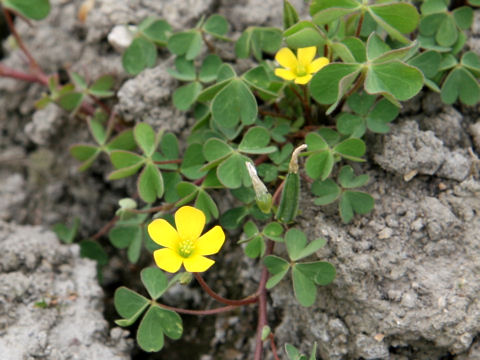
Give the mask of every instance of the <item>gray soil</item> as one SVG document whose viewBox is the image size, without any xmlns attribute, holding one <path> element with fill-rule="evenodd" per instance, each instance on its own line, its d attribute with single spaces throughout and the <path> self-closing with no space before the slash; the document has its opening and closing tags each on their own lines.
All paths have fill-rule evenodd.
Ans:
<svg viewBox="0 0 480 360">
<path fill-rule="evenodd" d="M 367 162 L 354 168 L 371 176 L 365 190 L 375 198 L 375 211 L 343 226 L 335 206 L 315 207 L 308 189 L 304 188 L 298 225 L 312 238 L 325 237 L 328 245 L 311 258 L 331 261 L 337 269 L 337 278 L 332 284 L 319 290 L 316 304 L 304 309 L 293 298 L 289 280 L 282 282 L 271 292 L 269 314 L 278 347 L 289 341 L 307 352 L 317 341 L 320 359 L 453 359 L 457 360 L 480 359 L 480 305 L 477 296 L 480 291 L 480 182 L 478 178 L 480 142 L 478 107 L 444 107 L 435 93 L 423 93 L 407 103 L 387 136 L 368 136 Z M 251 360 L 256 319 L 253 306 L 217 317 L 201 318 L 184 317 L 185 335 L 179 342 L 169 341 L 164 352 L 151 356 L 134 349 L 131 334 L 113 326 L 112 291 L 121 284 L 139 288 L 138 268 L 125 268 L 123 254 L 113 256 L 104 272 L 103 289 L 97 283 L 95 262 L 80 258 L 77 245 L 62 245 L 48 228 L 57 222 L 67 222 L 78 216 L 82 222 L 81 237 L 92 235 L 113 217 L 118 199 L 134 193 L 133 181 L 107 182 L 108 160 L 102 157 L 89 171 L 79 174 L 67 148 L 77 142 L 91 142 L 84 121 L 70 117 L 54 106 L 35 111 L 34 102 L 42 95 L 43 87 L 0 77 L 0 253 L 0 358 L 5 360 L 42 359 L 156 359 Z M 52 12 L 48 19 L 29 26 L 19 20 L 18 29 L 35 58 L 47 73 L 70 68 L 92 78 L 109 72 L 117 77 L 118 102 L 111 104 L 127 122 L 144 121 L 183 137 L 192 123 L 191 115 L 179 112 L 171 106 L 171 94 L 178 85 L 166 72 L 172 61 L 161 51 L 158 66 L 129 79 L 121 68 L 121 56 L 106 42 L 107 35 L 116 24 L 137 23 L 150 14 L 166 19 L 177 29 L 193 26 L 201 16 L 219 12 L 229 18 L 234 38 L 247 26 L 280 25 L 282 8 L 279 0 L 204 0 L 200 1 L 134 0 L 99 0 L 84 25 L 75 19 L 82 0 L 52 0 Z M 207 273 L 207 281 L 221 293 L 238 299 L 256 288 L 259 264 L 243 257 L 236 240 L 240 234 L 232 234 L 216 271 Z M 196 288 L 178 287 L 165 300 L 174 305 L 200 308 L 215 306 Z M 26 64 L 21 53 L 4 43 L 6 65 L 20 69 Z M 468 47 L 479 50 L 480 20 L 477 16 Z M 220 55 L 232 58 L 230 44 L 220 46 Z M 228 198 L 218 196 L 221 208 L 231 206 Z M 297 0 L 294 4 L 305 13 L 305 2 Z M 248 60 L 237 63 L 239 70 L 248 66 Z M 141 264 L 152 264 L 149 256 Z"/>
</svg>

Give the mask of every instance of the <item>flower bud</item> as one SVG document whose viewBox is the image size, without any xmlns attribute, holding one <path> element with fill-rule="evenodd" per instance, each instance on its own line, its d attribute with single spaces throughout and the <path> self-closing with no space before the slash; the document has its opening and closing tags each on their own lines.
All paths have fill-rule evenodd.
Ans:
<svg viewBox="0 0 480 360">
<path fill-rule="evenodd" d="M 264 184 L 260 179 L 257 174 L 255 166 L 251 162 L 246 162 L 246 167 L 248 171 L 250 177 L 252 181 L 252 183 L 256 196 L 256 202 L 260 210 L 268 215 L 270 213 L 272 205 L 272 197 Z"/>
</svg>

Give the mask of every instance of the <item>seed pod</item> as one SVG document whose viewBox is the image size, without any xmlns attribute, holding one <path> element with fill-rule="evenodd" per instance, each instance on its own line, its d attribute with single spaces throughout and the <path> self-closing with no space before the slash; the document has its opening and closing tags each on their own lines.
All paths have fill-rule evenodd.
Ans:
<svg viewBox="0 0 480 360">
<path fill-rule="evenodd" d="M 289 171 L 285 180 L 280 202 L 275 218 L 284 223 L 288 223 L 294 220 L 298 212 L 300 191 L 300 177 L 298 173 L 298 154 L 308 146 L 302 145 L 294 150 L 289 166 Z"/>
</svg>

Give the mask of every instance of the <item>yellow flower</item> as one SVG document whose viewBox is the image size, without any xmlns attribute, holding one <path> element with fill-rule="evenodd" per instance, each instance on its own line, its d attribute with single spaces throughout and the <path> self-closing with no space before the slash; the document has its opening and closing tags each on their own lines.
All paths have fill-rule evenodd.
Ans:
<svg viewBox="0 0 480 360">
<path fill-rule="evenodd" d="M 204 272 L 216 262 L 204 256 L 215 254 L 219 251 L 223 244 L 225 239 L 225 234 L 220 226 L 216 226 L 200 237 L 205 225 L 205 214 L 200 210 L 190 206 L 182 206 L 175 214 L 175 219 L 176 229 L 163 219 L 157 219 L 151 222 L 148 226 L 148 232 L 151 238 L 158 244 L 165 247 L 154 252 L 154 259 L 158 267 L 168 272 L 174 273 L 178 271 L 183 263 L 187 272 Z"/>
<path fill-rule="evenodd" d="M 305 84 L 309 82 L 314 74 L 329 63 L 329 60 L 325 57 L 321 57 L 314 60 L 317 48 L 313 45 L 312 47 L 300 48 L 297 51 L 297 56 L 288 48 L 283 48 L 278 51 L 275 58 L 278 63 L 284 67 L 275 69 L 275 75 L 286 80 L 294 80 L 295 83 L 300 84 Z"/>
</svg>

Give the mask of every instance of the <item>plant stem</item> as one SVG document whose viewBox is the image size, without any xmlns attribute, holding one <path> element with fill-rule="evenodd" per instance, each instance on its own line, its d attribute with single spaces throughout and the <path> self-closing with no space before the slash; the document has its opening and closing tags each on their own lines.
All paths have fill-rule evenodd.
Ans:
<svg viewBox="0 0 480 360">
<path fill-rule="evenodd" d="M 256 339 L 256 345 L 255 349 L 254 360 L 262 360 L 263 350 L 262 329 L 263 331 L 264 326 L 268 324 L 267 317 L 267 298 L 266 283 L 268 279 L 268 272 L 266 267 L 264 266 L 262 270 L 258 291 L 259 294 L 258 301 L 259 306 L 258 311 L 258 317 Z M 267 248 L 265 256 L 269 255 L 273 252 L 274 244 L 273 240 L 268 240 L 267 244 Z"/>
<path fill-rule="evenodd" d="M 282 181 L 282 182 L 276 190 L 272 198 L 272 203 L 274 204 L 278 204 L 278 200 L 279 198 L 285 183 L 285 180 Z"/>
<path fill-rule="evenodd" d="M 279 359 L 276 346 L 275 344 L 274 337 L 273 333 L 270 333 L 269 336 L 271 348 L 273 355 L 275 360 L 279 360 Z"/>
<path fill-rule="evenodd" d="M 18 45 L 22 51 L 28 59 L 30 66 L 36 76 L 45 84 L 48 82 L 47 77 L 43 72 L 34 58 L 25 45 L 15 28 L 12 17 L 9 11 L 5 7 L 3 10 L 4 16 L 10 31 L 14 37 Z"/>
<path fill-rule="evenodd" d="M 159 303 L 155 303 L 159 306 L 165 309 L 173 311 L 180 313 L 192 315 L 211 315 L 230 311 L 238 307 L 240 305 L 230 305 L 218 308 L 206 310 L 195 310 L 185 309 L 173 307 Z"/>
<path fill-rule="evenodd" d="M 265 116 L 270 116 L 274 117 L 283 118 L 289 120 L 293 120 L 293 118 L 289 116 L 276 112 L 267 111 L 265 110 L 259 109 L 259 114 Z"/>
<path fill-rule="evenodd" d="M 359 37 L 360 35 L 361 30 L 363 23 L 364 17 L 364 13 L 363 10 L 360 16 L 359 21 L 357 25 L 355 36 L 355 37 Z"/>
<path fill-rule="evenodd" d="M 38 74 L 30 74 L 19 71 L 16 70 L 8 67 L 0 63 L 0 76 L 5 77 L 13 78 L 19 80 L 30 82 L 34 82 L 42 84 L 42 85 L 46 85 L 47 83 L 44 78 L 38 76 Z"/>
<path fill-rule="evenodd" d="M 204 290 L 213 298 L 219 302 L 229 305 L 238 306 L 254 303 L 258 301 L 258 294 L 253 294 L 243 299 L 239 300 L 235 300 L 227 299 L 223 297 L 210 288 L 203 278 L 199 273 L 193 273 L 196 279 Z"/>
<path fill-rule="evenodd" d="M 105 225 L 94 235 L 90 238 L 97 240 L 95 239 L 98 239 L 103 235 L 109 231 L 111 227 L 113 227 L 118 220 L 119 220 L 118 216 L 116 216 L 113 218 Z"/>
</svg>

